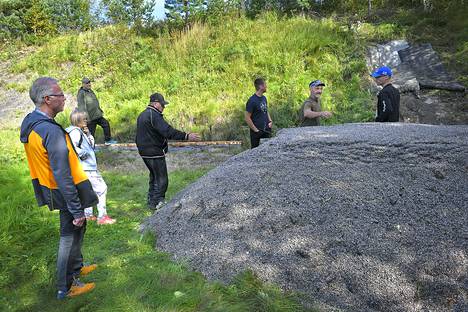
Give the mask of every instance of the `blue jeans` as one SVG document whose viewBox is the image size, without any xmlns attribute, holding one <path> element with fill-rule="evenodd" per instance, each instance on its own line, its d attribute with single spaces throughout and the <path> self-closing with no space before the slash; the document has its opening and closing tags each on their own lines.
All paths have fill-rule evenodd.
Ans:
<svg viewBox="0 0 468 312">
<path fill-rule="evenodd" d="M 60 210 L 60 238 L 57 261 L 57 286 L 59 291 L 68 291 L 72 285 L 73 277 L 78 276 L 83 265 L 83 257 L 81 252 L 81 248 L 86 228 L 86 220 L 82 227 L 77 227 L 72 223 L 74 218 L 68 210 Z"/>
</svg>

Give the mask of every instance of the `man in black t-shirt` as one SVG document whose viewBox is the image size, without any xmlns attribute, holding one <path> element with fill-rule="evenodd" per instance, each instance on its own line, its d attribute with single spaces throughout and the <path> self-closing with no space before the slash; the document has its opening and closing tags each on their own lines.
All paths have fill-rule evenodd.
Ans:
<svg viewBox="0 0 468 312">
<path fill-rule="evenodd" d="M 246 104 L 245 120 L 248 125 L 250 129 L 251 147 L 252 148 L 258 147 L 260 143 L 260 138 L 267 138 L 271 137 L 272 120 L 268 112 L 267 101 L 266 97 L 263 94 L 266 92 L 267 88 L 265 80 L 261 78 L 257 78 L 254 82 L 254 84 L 256 91 L 249 99 Z"/>
<path fill-rule="evenodd" d="M 391 83 L 392 72 L 390 68 L 383 66 L 374 71 L 371 75 L 375 80 L 377 84 L 384 88 L 379 92 L 378 96 L 377 111 L 375 122 L 399 122 L 400 93 Z"/>
</svg>

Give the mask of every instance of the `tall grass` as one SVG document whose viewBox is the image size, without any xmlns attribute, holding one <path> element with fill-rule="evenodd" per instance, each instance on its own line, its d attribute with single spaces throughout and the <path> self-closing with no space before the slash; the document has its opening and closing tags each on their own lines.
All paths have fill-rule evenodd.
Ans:
<svg viewBox="0 0 468 312">
<path fill-rule="evenodd" d="M 226 139 L 242 137 L 244 131 L 243 112 L 246 100 L 253 92 L 253 79 L 260 75 L 267 79 L 269 88 L 267 95 L 276 127 L 287 127 L 296 125 L 298 109 L 308 94 L 308 83 L 313 79 L 323 79 L 327 84 L 323 101 L 325 108 L 336 113 L 327 124 L 369 120 L 372 116 L 369 95 L 362 86 L 362 78 L 366 71 L 363 55 L 364 48 L 354 40 L 353 34 L 331 20 L 313 20 L 300 17 L 290 18 L 280 18 L 273 14 L 267 14 L 260 19 L 228 18 L 220 25 L 195 24 L 189 31 L 150 37 L 139 36 L 125 27 L 111 26 L 84 33 L 66 35 L 53 39 L 14 66 L 14 71 L 31 73 L 31 78 L 41 75 L 58 77 L 66 91 L 76 94 L 83 76 L 91 77 L 106 115 L 112 123 L 117 134 L 123 139 L 133 138 L 136 116 L 145 106 L 151 93 L 157 91 L 162 92 L 172 104 L 167 109 L 167 117 L 176 127 L 202 132 L 206 139 Z"/>
</svg>

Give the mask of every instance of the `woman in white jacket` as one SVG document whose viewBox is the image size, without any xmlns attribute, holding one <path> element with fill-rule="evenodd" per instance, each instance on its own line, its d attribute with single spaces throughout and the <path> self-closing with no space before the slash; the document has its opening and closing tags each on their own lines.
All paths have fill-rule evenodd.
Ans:
<svg viewBox="0 0 468 312">
<path fill-rule="evenodd" d="M 97 223 L 100 225 L 116 223 L 116 220 L 111 218 L 107 215 L 106 202 L 107 186 L 97 168 L 97 163 L 94 148 L 95 143 L 93 137 L 87 127 L 87 113 L 79 111 L 75 109 L 70 116 L 71 126 L 66 129 L 82 163 L 83 169 L 92 185 L 93 189 L 98 196 L 99 202 L 97 205 L 98 214 Z M 93 214 L 93 207 L 84 208 L 87 220 L 93 221 L 97 219 Z"/>
</svg>

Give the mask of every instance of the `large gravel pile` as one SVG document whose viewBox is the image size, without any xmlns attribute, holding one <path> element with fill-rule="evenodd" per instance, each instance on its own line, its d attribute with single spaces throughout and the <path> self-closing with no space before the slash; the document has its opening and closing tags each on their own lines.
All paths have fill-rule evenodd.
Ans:
<svg viewBox="0 0 468 312">
<path fill-rule="evenodd" d="M 230 281 L 232 277 L 246 269 L 253 269 L 262 280 L 278 283 L 284 289 L 306 293 L 305 305 L 311 303 L 325 311 L 468 311 L 468 126 L 437 126 L 406 124 L 349 124 L 344 126 L 286 129 L 281 131 L 277 137 L 252 150 L 233 157 L 178 194 L 169 204 L 146 221 L 143 228 L 156 231 L 158 247 L 172 254 L 175 259 L 187 261 L 193 268 L 202 272 L 209 278 Z"/>
</svg>

